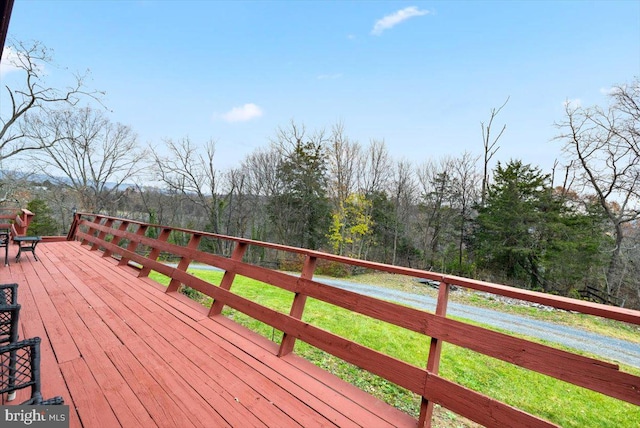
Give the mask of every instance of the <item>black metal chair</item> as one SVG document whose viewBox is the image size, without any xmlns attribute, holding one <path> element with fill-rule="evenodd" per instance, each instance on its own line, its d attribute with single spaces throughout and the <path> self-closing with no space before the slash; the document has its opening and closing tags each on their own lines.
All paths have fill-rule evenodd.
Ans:
<svg viewBox="0 0 640 428">
<path fill-rule="evenodd" d="M 0 394 L 10 393 L 10 395 L 18 390 L 31 387 L 31 398 L 20 404 L 25 405 L 57 405 L 64 404 L 63 398 L 59 396 L 44 400 L 41 393 L 40 366 L 40 345 L 41 339 L 37 337 L 9 344 L 0 347 Z"/>
<path fill-rule="evenodd" d="M 18 341 L 18 326 L 19 314 L 21 306 L 20 304 L 4 305 L 0 304 L 0 346 Z"/>
<path fill-rule="evenodd" d="M 18 324 L 20 308 L 20 305 L 4 305 L 0 304 L 0 345 L 5 345 L 17 342 L 18 340 Z M 15 397 L 15 391 L 9 394 L 7 401 L 12 401 Z"/>
<path fill-rule="evenodd" d="M 20 306 L 17 303 L 17 293 L 18 283 L 11 283 L 9 284 L 0 284 L 0 345 L 7 343 L 18 341 L 18 318 Z"/>
<path fill-rule="evenodd" d="M 9 265 L 8 250 L 9 249 L 10 237 L 9 231 L 4 229 L 0 229 L 0 248 L 4 248 L 4 265 L 7 266 Z"/>
<path fill-rule="evenodd" d="M 17 303 L 17 293 L 18 283 L 11 283 L 9 284 L 0 284 L 0 345 L 11 344 L 9 343 L 17 342 L 19 337 L 18 330 L 18 324 L 20 307 Z M 11 392 L 8 397 L 8 401 L 12 401 L 15 397 L 15 392 Z"/>
<path fill-rule="evenodd" d="M 6 284 L 0 284 L 0 305 L 13 305 L 17 304 L 17 295 L 18 283 L 8 283 Z"/>
</svg>

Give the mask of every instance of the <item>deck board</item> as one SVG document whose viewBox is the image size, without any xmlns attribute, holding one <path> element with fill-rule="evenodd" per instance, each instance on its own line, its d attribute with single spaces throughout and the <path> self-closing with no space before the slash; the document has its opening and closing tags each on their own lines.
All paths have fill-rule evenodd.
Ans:
<svg viewBox="0 0 640 428">
<path fill-rule="evenodd" d="M 371 415 L 369 411 L 348 401 L 339 400 L 340 394 L 328 389 L 319 399 L 305 387 L 313 388 L 317 381 L 307 382 L 307 375 L 294 368 L 286 367 L 288 375 L 300 379 L 301 384 L 296 384 L 280 374 L 267 369 L 260 373 L 254 372 L 252 368 L 257 362 L 255 357 L 247 357 L 245 352 L 248 347 L 253 347 L 258 354 L 259 361 L 274 361 L 281 362 L 289 359 L 279 359 L 275 356 L 276 348 L 270 341 L 266 343 L 269 352 L 265 352 L 257 343 L 265 344 L 263 338 L 245 331 L 229 332 L 222 330 L 214 330 L 213 338 L 220 334 L 229 334 L 227 340 L 229 344 L 243 339 L 242 346 L 233 345 L 215 353 L 222 358 L 219 365 L 232 367 L 234 373 L 240 373 L 244 380 L 245 376 L 252 385 L 257 386 L 265 377 L 267 382 L 275 382 L 285 385 L 278 405 L 305 427 L 320 426 L 315 413 L 322 412 L 328 420 L 339 426 L 358 426 L 354 421 L 368 420 L 367 426 L 385 425 L 385 421 Z M 183 313 L 174 308 L 172 299 L 165 301 L 165 296 L 154 287 L 141 289 L 126 287 L 125 291 L 130 298 L 129 301 L 147 301 L 149 306 L 155 301 L 154 307 L 146 308 L 154 314 L 162 314 L 165 318 L 162 323 L 157 325 L 175 327 L 161 330 L 161 334 L 173 334 L 174 329 L 179 328 L 184 324 L 188 324 L 180 335 L 186 335 L 191 328 L 206 334 L 211 332 L 201 325 L 197 325 L 188 319 L 184 320 L 170 317 L 171 312 L 175 316 Z M 333 386 L 340 385 L 344 391 L 355 392 L 356 389 L 342 382 L 334 382 Z M 154 295 L 161 298 L 162 302 L 153 299 L 149 300 L 144 294 Z M 163 311 L 157 311 L 155 305 L 166 305 Z M 244 341 L 246 335 L 254 338 L 256 342 Z M 367 400 L 369 405 L 381 403 L 377 400 Z M 307 364 L 304 369 L 317 369 L 313 365 Z M 202 337 L 195 337 L 193 343 L 201 342 Z M 113 280 L 112 285 L 116 286 L 121 282 Z M 228 323 L 227 327 L 235 327 L 234 323 Z M 206 325 L 215 326 L 217 325 L 204 321 Z M 291 401 L 291 394 L 295 395 L 296 399 Z M 219 317 L 219 321 L 225 322 L 226 319 Z M 234 334 L 239 334 L 240 338 L 235 338 Z M 301 363 L 302 359 L 297 359 L 297 364 Z M 325 378 L 326 374 L 322 372 L 323 376 L 317 378 Z M 309 412 L 309 406 L 315 410 Z M 227 382 L 223 381 L 223 385 L 227 386 Z M 393 417 L 397 412 L 392 411 Z M 239 350 L 239 354 L 234 355 Z"/>
<path fill-rule="evenodd" d="M 60 362 L 60 368 L 73 398 L 74 405 L 82 421 L 83 426 L 116 426 L 120 424 L 100 386 L 94 379 L 92 372 L 84 358 L 77 358 L 73 360 Z"/>
<path fill-rule="evenodd" d="M 328 426 L 353 427 L 416 426 L 415 420 L 294 355 L 278 358 L 276 344 L 220 316 L 209 318 L 205 309 L 175 293 L 164 293 L 164 289 L 147 278 L 138 278 L 134 270 L 75 242 L 48 242 L 38 246 L 39 263 L 28 254 L 20 262 L 0 267 L 0 283 L 19 282 L 18 298 L 21 304 L 21 335 L 25 337 L 40 336 L 42 340 L 43 391 L 45 396 L 61 395 L 71 407 L 71 427 L 117 426 L 170 427 L 324 427 Z"/>
<path fill-rule="evenodd" d="M 143 404 L 113 363 L 108 357 L 106 353 L 100 352 L 90 352 L 83 355 L 89 367 L 101 367 L 101 370 L 93 373 L 94 378 L 103 390 L 104 394 L 122 426 L 154 427 L 159 426 L 152 418 Z"/>
<path fill-rule="evenodd" d="M 288 385 L 277 393 L 273 390 L 270 380 L 263 374 L 255 370 L 255 366 L 260 367 L 254 359 L 243 359 L 246 353 L 234 346 L 223 349 L 216 350 L 214 363 L 218 368 L 215 372 L 227 371 L 226 367 L 230 367 L 233 373 L 217 382 L 225 388 L 240 377 L 244 382 L 248 382 L 255 388 L 249 393 L 254 397 L 246 402 L 267 403 L 267 408 L 259 407 L 251 411 L 259 410 L 267 412 L 266 422 L 273 424 L 278 413 L 273 411 L 274 404 L 270 404 L 263 396 L 260 388 L 267 389 L 271 388 L 272 401 L 280 408 L 279 415 L 284 411 L 287 416 L 275 426 L 287 426 L 298 424 L 305 427 L 324 426 L 327 422 L 318 419 L 315 411 L 309 408 L 309 402 L 313 402 L 313 397 L 303 391 L 298 391 L 305 400 L 291 399 L 292 389 L 296 392 L 295 385 Z M 135 289 L 124 284 L 115 277 L 111 284 L 112 296 L 104 295 L 103 297 L 107 302 L 115 296 L 129 302 L 133 301 L 146 302 L 144 309 L 136 308 L 139 317 L 129 319 L 139 336 L 144 337 L 146 341 L 151 335 L 150 330 L 144 330 L 140 327 L 157 326 L 157 332 L 163 335 L 175 338 L 186 337 L 196 329 L 203 327 L 190 320 L 183 321 L 178 317 L 183 313 L 173 307 L 173 299 L 164 300 L 164 293 L 160 293 L 157 288 Z M 327 405 L 321 407 L 331 415 L 330 420 L 340 422 L 342 426 L 354 426 L 353 422 L 335 412 Z M 192 344 L 201 343 L 206 336 L 199 334 L 192 338 Z M 163 316 L 162 321 L 153 323 L 141 322 L 141 319 L 152 319 Z M 207 350 L 196 348 L 194 353 L 188 353 L 188 358 L 192 358 Z M 161 298 L 161 304 L 146 294 Z M 115 290 L 116 287 L 124 287 L 120 290 Z M 271 350 L 275 354 L 275 347 Z M 202 360 L 199 364 L 206 364 Z M 127 280 L 129 274 L 125 274 Z M 127 294 L 123 297 L 122 292 Z M 265 420 L 263 415 L 259 415 Z"/>
</svg>

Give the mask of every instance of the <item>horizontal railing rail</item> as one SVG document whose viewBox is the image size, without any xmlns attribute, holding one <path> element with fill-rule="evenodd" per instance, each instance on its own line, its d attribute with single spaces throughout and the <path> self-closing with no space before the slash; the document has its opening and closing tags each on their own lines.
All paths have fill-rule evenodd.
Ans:
<svg viewBox="0 0 640 428">
<path fill-rule="evenodd" d="M 429 426 L 434 404 L 438 404 L 454 412 L 486 426 L 555 426 L 547 421 L 438 376 L 442 343 L 447 342 L 588 389 L 640 406 L 640 377 L 621 371 L 618 365 L 588 357 L 448 318 L 446 313 L 450 286 L 457 286 L 634 324 L 640 325 L 640 312 L 453 276 L 339 256 L 317 251 L 186 229 L 176 228 L 87 213 L 77 213 L 67 239 L 78 239 L 93 250 L 102 250 L 105 257 L 114 256 L 124 265 L 133 262 L 139 266 L 141 277 L 155 271 L 171 279 L 166 292 L 176 292 L 182 284 L 214 299 L 208 316 L 218 316 L 226 305 L 283 332 L 278 355 L 282 356 L 292 352 L 296 340 L 300 340 L 379 376 L 422 397 L 419 426 Z M 425 367 L 418 367 L 302 321 L 306 301 L 309 297 L 430 337 L 430 348 Z M 314 281 L 313 276 L 319 259 L 379 271 L 438 281 L 440 285 L 436 309 L 433 313 L 370 297 Z M 248 277 L 293 293 L 294 297 L 288 315 L 231 292 L 235 274 Z M 305 258 L 301 276 L 295 276 L 243 261 L 248 248 L 252 246 L 275 250 Z M 211 284 L 188 273 L 187 268 L 194 262 L 210 265 L 225 271 L 220 285 Z M 233 252 L 227 257 L 198 250 L 203 238 L 226 241 L 233 244 Z M 180 233 L 188 237 L 188 243 L 183 246 L 168 242 L 171 233 Z M 172 255 L 179 260 L 176 267 L 157 260 L 162 255 Z M 151 230 L 156 237 L 147 236 Z"/>
<path fill-rule="evenodd" d="M 27 229 L 29 223 L 34 215 L 32 212 L 26 209 L 12 208 L 0 208 L 0 227 L 5 229 L 13 227 L 20 233 L 24 233 Z"/>
</svg>

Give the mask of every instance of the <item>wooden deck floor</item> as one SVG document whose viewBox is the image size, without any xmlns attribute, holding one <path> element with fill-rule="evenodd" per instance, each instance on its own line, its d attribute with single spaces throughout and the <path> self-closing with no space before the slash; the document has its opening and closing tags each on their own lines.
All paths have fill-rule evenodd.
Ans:
<svg viewBox="0 0 640 428">
<path fill-rule="evenodd" d="M 312 427 L 329 426 L 354 427 L 417 426 L 414 419 L 293 355 L 278 359 L 275 344 L 221 317 L 207 318 L 206 312 L 180 295 L 167 295 L 160 286 L 147 279 L 137 279 L 134 269 L 116 266 L 115 261 L 88 250 L 75 241 L 39 244 L 37 252 L 40 261 L 35 261 L 29 252 L 19 262 L 0 267 L 0 283 L 19 282 L 18 298 L 21 305 L 21 337 L 42 337 L 43 396 L 61 395 L 70 407 L 71 427 L 242 427 L 259 426 L 286 427 L 293 426 Z M 9 254 L 15 256 L 16 248 L 12 246 Z"/>
</svg>

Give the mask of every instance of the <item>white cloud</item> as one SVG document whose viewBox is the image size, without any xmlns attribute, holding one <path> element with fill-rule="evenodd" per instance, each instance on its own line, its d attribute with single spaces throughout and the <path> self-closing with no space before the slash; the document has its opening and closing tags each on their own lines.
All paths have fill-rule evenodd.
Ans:
<svg viewBox="0 0 640 428">
<path fill-rule="evenodd" d="M 251 103 L 247 103 L 240 107 L 235 107 L 228 112 L 222 115 L 223 120 L 230 122 L 241 122 L 248 121 L 255 118 L 261 117 L 264 114 L 261 108 L 255 104 Z"/>
<path fill-rule="evenodd" d="M 2 58 L 0 62 L 0 76 L 4 76 L 12 72 L 17 71 L 24 70 L 25 67 L 31 67 L 35 72 L 41 76 L 47 74 L 46 64 L 42 61 L 36 60 L 33 56 L 29 57 L 23 51 L 17 51 L 10 46 L 5 46 L 2 53 Z"/>
<path fill-rule="evenodd" d="M 431 13 L 427 10 L 421 10 L 414 6 L 412 6 L 400 10 L 392 14 L 386 16 L 376 22 L 370 34 L 376 35 L 380 35 L 384 31 L 392 28 L 402 22 L 413 17 L 422 16 Z"/>
<path fill-rule="evenodd" d="M 609 87 L 609 88 L 602 87 L 601 89 L 600 87 L 600 93 L 604 95 L 611 95 L 615 93 L 617 88 L 613 87 Z"/>
<path fill-rule="evenodd" d="M 19 68 L 14 64 L 18 63 L 19 57 L 17 52 L 7 45 L 2 52 L 2 58 L 0 62 L 0 76 L 4 76 L 10 72 L 19 70 Z"/>
<path fill-rule="evenodd" d="M 582 103 L 581 99 L 577 98 L 573 99 L 567 99 L 563 102 L 563 106 L 566 107 L 578 108 L 581 107 Z"/>
<path fill-rule="evenodd" d="M 607 96 L 614 96 L 618 94 L 627 89 L 627 85 L 623 85 L 621 86 L 615 86 L 606 88 L 604 87 L 600 89 L 600 93 Z"/>
</svg>

